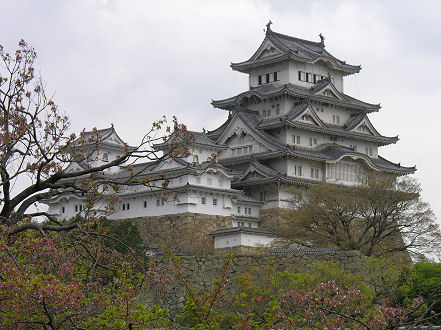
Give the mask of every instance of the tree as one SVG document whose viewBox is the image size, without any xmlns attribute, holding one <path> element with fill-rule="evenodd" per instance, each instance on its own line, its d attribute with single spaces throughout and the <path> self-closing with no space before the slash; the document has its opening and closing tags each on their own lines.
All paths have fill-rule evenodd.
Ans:
<svg viewBox="0 0 441 330">
<path fill-rule="evenodd" d="M 2 61 L 0 76 L 0 167 L 1 181 L 0 204 L 0 224 L 11 229 L 9 235 L 28 229 L 48 231 L 58 231 L 69 230 L 80 226 L 80 222 L 70 222 L 62 224 L 45 212 L 28 212 L 31 206 L 42 200 L 69 193 L 80 193 L 89 197 L 89 210 L 104 187 L 117 188 L 117 185 L 144 185 L 151 186 L 154 180 L 161 180 L 166 187 L 168 181 L 163 177 L 140 179 L 130 165 L 140 160 L 157 162 L 170 157 L 176 158 L 188 155 L 188 147 L 193 135 L 186 130 L 185 125 L 179 123 L 174 119 L 173 128 L 167 127 L 168 136 L 157 138 L 157 134 L 166 123 L 165 118 L 155 122 L 136 147 L 127 146 L 121 156 L 100 166 L 90 166 L 86 169 L 66 172 L 67 166 L 73 162 L 88 161 L 92 154 L 99 152 L 100 132 L 96 129 L 90 132 L 83 131 L 78 138 L 69 131 L 69 118 L 62 114 L 52 99 L 47 96 L 42 79 L 35 76 L 34 63 L 37 53 L 21 39 L 17 52 L 13 55 L 7 53 L 0 45 L 0 57 Z M 126 176 L 119 180 L 103 175 L 104 170 L 126 164 Z M 153 147 L 154 142 L 173 138 L 169 152 L 159 156 Z M 13 188 L 15 182 L 26 182 L 27 186 L 16 193 Z M 45 216 L 49 223 L 41 223 L 33 221 L 35 217 Z"/>
<path fill-rule="evenodd" d="M 144 262 L 134 252 L 132 247 L 111 234 L 123 235 L 126 228 L 115 227 L 113 232 L 100 221 L 101 214 L 93 207 L 98 203 L 109 203 L 107 210 L 112 212 L 112 204 L 118 201 L 117 193 L 121 185 L 141 185 L 153 188 L 155 181 L 160 181 L 163 189 L 167 189 L 169 179 L 162 174 L 153 176 L 139 175 L 148 167 L 168 158 L 188 157 L 192 134 L 174 118 L 172 126 L 165 129 L 166 135 L 162 136 L 161 131 L 166 124 L 165 118 L 155 122 L 136 147 L 125 146 L 120 157 L 96 167 L 90 159 L 100 151 L 100 130 L 94 129 L 89 132 L 83 131 L 77 136 L 69 131 L 69 120 L 47 94 L 43 80 L 35 74 L 34 63 L 37 55 L 34 49 L 21 40 L 15 54 L 8 54 L 0 44 L 0 282 L 0 328 L 34 327 L 51 328 L 83 328 L 95 323 L 104 328 L 121 327 L 165 327 L 167 312 L 157 308 L 149 310 L 137 303 L 137 294 L 141 286 L 150 278 Z M 55 197 L 73 193 L 80 194 L 87 200 L 83 216 L 65 220 L 58 219 L 47 212 L 35 210 L 36 203 Z M 159 155 L 154 148 L 154 143 L 168 141 L 169 150 Z M 123 176 L 106 175 L 105 170 L 123 166 Z M 79 170 L 66 170 L 70 164 L 83 162 L 88 165 Z M 108 244 L 109 239 L 118 244 L 121 253 L 115 249 L 115 244 Z M 157 282 L 165 282 L 163 277 Z"/>
<path fill-rule="evenodd" d="M 369 176 L 358 186 L 343 186 L 325 183 L 310 186 L 306 189 L 292 189 L 293 198 L 292 209 L 285 214 L 287 222 L 282 231 L 283 240 L 284 244 L 292 244 L 311 247 L 335 247 L 342 250 L 358 250 L 367 256 L 387 256 L 391 253 L 409 253 L 415 256 L 420 256 L 425 253 L 438 253 L 440 250 L 441 234 L 433 213 L 428 204 L 423 202 L 420 197 L 421 190 L 419 184 L 413 179 L 406 177 L 398 179 L 375 176 Z"/>
</svg>

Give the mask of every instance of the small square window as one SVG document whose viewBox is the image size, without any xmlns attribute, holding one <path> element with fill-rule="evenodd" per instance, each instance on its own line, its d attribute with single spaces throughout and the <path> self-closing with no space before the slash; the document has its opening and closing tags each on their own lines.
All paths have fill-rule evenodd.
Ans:
<svg viewBox="0 0 441 330">
<path fill-rule="evenodd" d="M 156 201 L 156 205 L 159 206 L 160 206 L 161 200 L 158 198 Z"/>
<path fill-rule="evenodd" d="M 164 199 L 161 199 L 161 206 L 164 206 L 165 202 Z"/>
<path fill-rule="evenodd" d="M 206 202 L 206 197 L 201 197 L 201 204 L 204 204 L 205 206 Z"/>
<path fill-rule="evenodd" d="M 251 208 L 248 208 L 248 214 L 251 214 Z"/>
<path fill-rule="evenodd" d="M 262 75 L 259 75 L 258 78 L 258 85 L 262 85 Z"/>
<path fill-rule="evenodd" d="M 241 212 L 241 208 L 239 207 L 237 207 L 237 213 L 240 214 Z"/>
<path fill-rule="evenodd" d="M 215 207 L 217 204 L 217 199 L 215 198 L 214 197 L 212 202 Z"/>
</svg>

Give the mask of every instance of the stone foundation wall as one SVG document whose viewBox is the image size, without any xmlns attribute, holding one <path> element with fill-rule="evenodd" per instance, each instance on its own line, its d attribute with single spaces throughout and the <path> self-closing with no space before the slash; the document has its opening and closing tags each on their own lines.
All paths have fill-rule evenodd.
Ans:
<svg viewBox="0 0 441 330">
<path fill-rule="evenodd" d="M 129 219 L 136 223 L 146 244 L 150 246 L 154 245 L 160 248 L 164 245 L 171 249 L 182 247 L 182 252 L 189 254 L 201 255 L 214 253 L 214 238 L 208 234 L 217 229 L 233 227 L 231 217 L 208 215 L 196 213 L 184 213 L 180 214 L 157 216 L 150 216 Z"/>
<path fill-rule="evenodd" d="M 346 269 L 355 266 L 359 262 L 361 257 L 358 251 L 336 251 L 323 253 L 284 254 L 272 255 L 263 254 L 245 255 L 233 255 L 231 272 L 229 276 L 230 283 L 227 289 L 227 294 L 232 294 L 235 290 L 235 278 L 239 275 L 257 268 L 264 269 L 271 263 L 276 271 L 281 271 L 298 272 L 304 270 L 311 264 L 331 261 L 339 264 L 341 268 Z M 208 256 L 187 256 L 179 257 L 183 270 L 185 278 L 189 280 L 196 292 L 206 292 L 211 289 L 213 280 L 218 279 L 220 274 L 222 265 L 226 257 L 222 256 L 206 255 Z M 172 312 L 180 312 L 186 300 L 186 293 L 181 283 L 176 280 L 170 284 L 170 291 L 166 294 L 160 294 L 158 288 L 145 287 L 141 296 L 141 302 L 150 305 L 155 304 L 159 304 L 164 307 L 170 308 Z M 170 260 L 162 256 L 152 257 L 152 265 L 170 275 Z"/>
</svg>

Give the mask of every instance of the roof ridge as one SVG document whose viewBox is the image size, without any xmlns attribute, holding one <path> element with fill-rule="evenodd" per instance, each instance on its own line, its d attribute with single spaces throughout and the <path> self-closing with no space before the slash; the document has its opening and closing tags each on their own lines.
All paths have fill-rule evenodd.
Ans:
<svg viewBox="0 0 441 330">
<path fill-rule="evenodd" d="M 317 42 L 300 38 L 291 36 L 277 32 L 273 31 L 274 30 L 269 30 L 269 35 L 274 35 L 280 37 L 298 42 L 304 42 L 313 44 L 322 47 L 320 48 L 324 48 L 323 44 L 321 42 Z"/>
</svg>

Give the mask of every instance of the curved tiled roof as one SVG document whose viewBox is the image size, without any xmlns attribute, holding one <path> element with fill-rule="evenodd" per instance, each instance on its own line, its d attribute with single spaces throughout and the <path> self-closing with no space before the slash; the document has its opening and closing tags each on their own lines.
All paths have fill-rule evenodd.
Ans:
<svg viewBox="0 0 441 330">
<path fill-rule="evenodd" d="M 231 64 L 232 69 L 242 72 L 249 72 L 252 68 L 289 59 L 292 59 L 300 62 L 313 63 L 321 60 L 334 69 L 341 71 L 345 74 L 352 74 L 360 71 L 362 67 L 346 64 L 346 62 L 338 59 L 326 51 L 323 38 L 321 42 L 316 42 L 300 39 L 275 32 L 268 28 L 266 32 L 266 36 L 262 44 L 262 45 L 267 41 L 271 42 L 277 49 L 281 53 L 279 53 L 261 58 L 256 58 L 257 52 L 248 60 L 243 62 Z"/>
<path fill-rule="evenodd" d="M 225 159 L 219 161 L 222 165 L 227 166 L 237 164 L 252 162 L 253 159 L 260 160 L 264 160 L 288 156 L 311 160 L 332 162 L 337 161 L 346 156 L 351 156 L 362 159 L 374 169 L 397 174 L 407 174 L 414 173 L 416 170 L 415 166 L 411 167 L 404 167 L 399 164 L 396 164 L 389 161 L 380 156 L 377 158 L 372 158 L 362 153 L 356 152 L 349 148 L 334 144 L 327 144 L 329 145 L 324 145 L 320 148 L 313 149 L 295 148 L 295 146 L 285 146 L 285 148 L 274 151 L 264 152 L 251 155 L 247 155 Z"/>
<path fill-rule="evenodd" d="M 256 87 L 250 90 L 229 98 L 222 100 L 212 100 L 212 104 L 214 107 L 226 110 L 232 110 L 237 108 L 240 104 L 240 100 L 244 97 L 250 95 L 256 95 L 263 99 L 280 95 L 289 95 L 300 98 L 318 102 L 327 103 L 346 108 L 354 109 L 359 111 L 374 112 L 379 110 L 381 106 L 378 104 L 373 104 L 361 101 L 343 93 L 339 92 L 341 99 L 323 95 L 317 95 L 317 89 L 313 88 L 305 88 L 290 83 L 288 84 L 274 84 L 267 84 Z M 316 84 L 322 89 L 329 86 L 333 86 L 332 82 L 328 79 L 326 79 Z"/>
<path fill-rule="evenodd" d="M 310 123 L 298 121 L 296 120 L 306 109 L 309 105 L 309 102 L 304 102 L 295 106 L 290 112 L 283 116 L 266 119 L 261 120 L 257 127 L 262 130 L 266 130 L 280 127 L 289 126 L 332 135 L 349 137 L 378 143 L 380 145 L 385 145 L 398 142 L 398 137 L 388 137 L 380 135 L 375 129 L 376 135 L 369 135 L 362 133 L 351 131 L 367 117 L 366 112 L 358 113 L 343 126 L 331 126 L 321 121 L 321 126 L 315 125 Z"/>
<path fill-rule="evenodd" d="M 215 149 L 218 150 L 228 149 L 228 146 L 215 143 L 207 134 L 208 133 L 203 132 L 187 131 L 192 134 L 193 134 L 193 137 L 190 143 L 192 145 L 197 145 Z M 177 143 L 174 140 L 171 144 L 170 141 L 173 138 L 171 137 L 167 141 L 163 143 L 155 144 L 153 147 L 158 150 L 162 150 L 170 146 L 171 145 Z M 178 139 L 182 140 L 179 136 Z"/>
<path fill-rule="evenodd" d="M 242 232 L 245 233 L 259 234 L 270 235 L 277 235 L 277 232 L 272 230 L 257 228 L 248 227 L 244 227 L 240 226 L 241 227 L 235 227 L 220 229 L 210 232 L 210 236 L 211 235 L 215 236 L 218 235 Z"/>
</svg>

